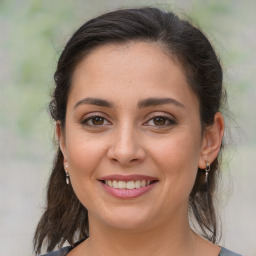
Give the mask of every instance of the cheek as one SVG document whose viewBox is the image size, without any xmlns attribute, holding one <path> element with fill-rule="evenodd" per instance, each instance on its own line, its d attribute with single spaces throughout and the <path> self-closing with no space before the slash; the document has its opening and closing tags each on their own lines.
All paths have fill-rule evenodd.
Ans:
<svg viewBox="0 0 256 256">
<path fill-rule="evenodd" d="M 69 139 L 67 137 L 67 155 L 70 168 L 70 175 L 71 183 L 75 193 L 79 200 L 87 209 L 87 210 L 91 209 L 92 202 L 96 202 L 97 200 L 96 194 L 94 193 L 97 181 L 97 169 L 99 169 L 100 162 L 104 156 L 105 152 L 105 148 L 99 143 L 97 143 L 97 140 L 91 140 L 87 138 L 82 134 L 77 133 Z"/>
<path fill-rule="evenodd" d="M 178 193 L 178 191 L 186 189 L 190 192 L 194 184 L 195 179 L 198 167 L 198 162 L 200 154 L 200 137 L 196 133 L 194 137 L 188 133 L 180 134 L 176 134 L 167 139 L 161 141 L 155 142 L 150 153 L 154 162 L 156 166 L 158 166 L 163 177 L 162 177 L 166 182 L 168 189 L 176 189 Z"/>
<path fill-rule="evenodd" d="M 68 160 L 70 167 L 71 173 L 70 175 L 80 180 L 81 181 L 83 177 L 90 175 L 91 176 L 95 174 L 94 171 L 99 163 L 105 152 L 104 143 L 98 143 L 98 141 L 94 139 L 90 139 L 89 137 L 82 133 L 77 132 L 70 136 L 67 140 L 67 154 Z"/>
</svg>

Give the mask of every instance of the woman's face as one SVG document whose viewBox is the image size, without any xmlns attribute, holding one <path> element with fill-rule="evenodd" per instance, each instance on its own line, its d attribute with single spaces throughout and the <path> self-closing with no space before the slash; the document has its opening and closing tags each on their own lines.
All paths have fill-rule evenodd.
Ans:
<svg viewBox="0 0 256 256">
<path fill-rule="evenodd" d="M 64 157 L 64 161 L 68 166 L 72 186 L 77 196 L 81 202 L 88 210 L 90 225 L 97 222 L 112 227 L 130 229 L 138 229 L 169 222 L 175 220 L 187 218 L 188 204 L 189 195 L 194 183 L 200 160 L 202 163 L 202 140 L 198 99 L 188 85 L 182 69 L 157 44 L 142 42 L 133 42 L 125 45 L 112 44 L 99 47 L 86 56 L 76 68 L 73 77 L 71 90 L 68 99 L 65 129 L 60 131 L 60 144 Z"/>
</svg>

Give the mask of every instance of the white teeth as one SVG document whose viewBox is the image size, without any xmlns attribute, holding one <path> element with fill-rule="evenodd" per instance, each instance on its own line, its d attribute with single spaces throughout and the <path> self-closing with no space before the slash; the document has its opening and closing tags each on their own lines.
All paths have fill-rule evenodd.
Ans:
<svg viewBox="0 0 256 256">
<path fill-rule="evenodd" d="M 111 180 L 107 180 L 107 185 L 111 187 L 113 187 L 113 182 Z"/>
<path fill-rule="evenodd" d="M 105 180 L 105 184 L 109 186 L 110 187 L 121 189 L 136 189 L 150 185 L 151 180 L 142 180 L 130 181 L 126 182 L 126 181 L 109 180 Z"/>
<path fill-rule="evenodd" d="M 146 180 L 142 180 L 141 182 L 141 186 L 144 187 L 146 186 Z"/>
<path fill-rule="evenodd" d="M 112 184 L 114 188 L 118 188 L 118 182 L 115 180 L 113 180 Z"/>
<path fill-rule="evenodd" d="M 126 189 L 127 185 L 126 187 L 126 182 L 124 181 L 118 181 L 118 188 L 122 189 Z"/>
<path fill-rule="evenodd" d="M 140 188 L 141 187 L 141 183 L 140 180 L 136 180 L 135 183 L 135 188 Z"/>
<path fill-rule="evenodd" d="M 135 182 L 133 181 L 128 181 L 126 185 L 127 189 L 134 189 L 135 187 Z"/>
</svg>

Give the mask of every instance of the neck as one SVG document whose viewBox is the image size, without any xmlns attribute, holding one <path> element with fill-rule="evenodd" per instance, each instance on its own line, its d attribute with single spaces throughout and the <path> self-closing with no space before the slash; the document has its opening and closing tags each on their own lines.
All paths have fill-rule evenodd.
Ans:
<svg viewBox="0 0 256 256">
<path fill-rule="evenodd" d="M 92 221 L 93 225 L 90 225 L 90 236 L 88 239 L 85 250 L 88 252 L 84 255 L 111 256 L 117 255 L 128 256 L 133 256 L 150 255 L 154 256 L 177 255 L 183 256 L 194 255 L 195 249 L 195 242 L 196 236 L 190 228 L 188 221 L 177 221 L 177 218 L 175 222 L 154 227 L 146 228 L 142 228 L 139 230 L 127 230 L 117 229 L 110 227 L 105 227 L 96 222 Z"/>
</svg>

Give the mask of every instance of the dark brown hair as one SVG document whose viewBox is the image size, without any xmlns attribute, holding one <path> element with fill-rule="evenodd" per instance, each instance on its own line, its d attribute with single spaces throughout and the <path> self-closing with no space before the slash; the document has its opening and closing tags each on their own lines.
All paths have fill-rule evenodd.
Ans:
<svg viewBox="0 0 256 256">
<path fill-rule="evenodd" d="M 78 63 L 91 51 L 97 47 L 107 44 L 116 43 L 122 44 L 135 40 L 159 43 L 167 51 L 178 60 L 184 71 L 188 83 L 199 99 L 202 133 L 214 122 L 214 115 L 218 112 L 225 101 L 225 92 L 222 85 L 222 69 L 218 59 L 210 43 L 204 34 L 189 22 L 181 19 L 172 12 L 165 12 L 155 8 L 126 9 L 118 10 L 104 14 L 87 22 L 78 29 L 67 43 L 59 59 L 54 78 L 56 85 L 49 107 L 52 118 L 56 121 L 60 121 L 63 129 L 65 125 L 65 121 L 67 100 L 72 82 L 72 75 Z M 65 241 L 72 244 L 76 241 L 85 237 L 89 233 L 87 210 L 78 200 L 71 186 L 65 184 L 65 172 L 63 166 L 63 155 L 58 147 L 47 189 L 47 203 L 45 211 L 38 224 L 34 238 L 34 249 L 38 254 L 45 242 L 47 246 L 47 251 L 53 250 L 55 246 L 62 246 Z M 204 188 L 204 172 L 199 169 L 195 183 L 190 196 L 190 210 L 202 236 L 215 243 L 218 237 L 218 224 L 216 219 L 215 204 L 216 181 L 218 177 L 220 153 L 211 166 L 208 181 L 208 189 Z"/>
</svg>

